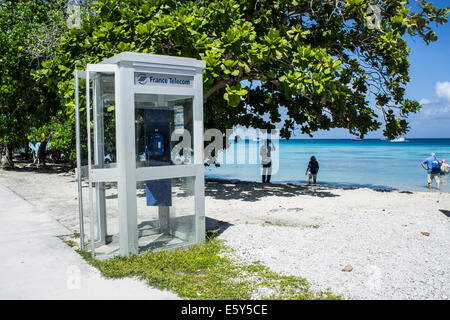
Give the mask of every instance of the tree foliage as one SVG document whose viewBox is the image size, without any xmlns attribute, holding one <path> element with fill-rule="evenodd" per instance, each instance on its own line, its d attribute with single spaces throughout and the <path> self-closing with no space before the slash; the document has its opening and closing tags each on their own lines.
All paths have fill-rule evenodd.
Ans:
<svg viewBox="0 0 450 320">
<path fill-rule="evenodd" d="M 51 59 L 54 53 L 53 49 L 57 43 L 56 39 L 61 32 L 59 26 L 64 22 L 64 17 L 61 13 L 65 2 L 60 0 L 38 1 L 25 1 L 3 1 L 0 5 L 0 133 L 1 145 L 11 150 L 16 147 L 23 146 L 32 130 L 38 131 L 39 127 L 47 124 L 51 116 L 61 108 L 55 92 L 36 79 L 35 74 L 41 67 L 41 61 Z"/>
<path fill-rule="evenodd" d="M 88 63 L 96 63 L 121 52 L 128 51 L 190 57 L 206 61 L 204 76 L 204 99 L 205 127 L 223 129 L 239 125 L 269 129 L 282 120 L 281 110 L 287 110 L 280 135 L 288 138 L 295 129 L 310 134 L 320 129 L 347 128 L 349 132 L 363 137 L 367 132 L 379 129 L 383 123 L 379 120 L 378 113 L 385 119 L 384 133 L 389 139 L 408 131 L 407 116 L 421 109 L 419 103 L 405 98 L 405 87 L 410 80 L 408 56 L 410 51 L 405 40 L 406 35 L 422 38 L 427 43 L 437 40 L 431 25 L 447 23 L 449 8 L 436 8 L 425 0 L 418 2 L 420 10 L 412 11 L 410 2 L 403 0 L 279 0 L 267 1 L 249 0 L 245 1 L 229 0 L 217 1 L 131 0 L 120 1 L 101 0 L 94 2 L 90 12 L 84 15 L 82 28 L 69 31 L 61 41 L 57 56 L 47 64 L 52 85 L 67 94 L 74 68 L 82 68 Z M 369 26 L 368 3 L 377 5 L 381 10 L 380 27 Z M 371 95 L 376 100 L 376 106 L 369 103 Z"/>
<path fill-rule="evenodd" d="M 73 69 L 84 69 L 87 63 L 97 63 L 116 54 L 128 51 L 190 57 L 205 60 L 204 97 L 205 127 L 223 130 L 238 125 L 269 129 L 282 121 L 281 136 L 288 138 L 294 130 L 309 134 L 321 129 L 346 128 L 350 133 L 361 136 L 384 127 L 384 133 L 389 139 L 408 131 L 407 117 L 420 109 L 419 103 L 405 98 L 405 88 L 410 79 L 406 36 L 423 39 L 427 44 L 437 40 L 433 27 L 447 22 L 450 8 L 436 8 L 427 0 L 231 0 L 216 1 L 136 0 L 111 0 L 85 1 L 81 28 L 68 30 L 62 27 L 61 17 L 65 14 L 60 1 L 2 1 L 0 16 L 0 109 L 0 128 L 2 141 L 20 141 L 25 135 L 35 139 L 52 136 L 52 143 L 74 159 L 74 124 Z M 380 23 L 375 27 L 369 23 L 374 18 L 370 15 L 369 4 L 380 8 Z M 51 95 L 59 94 L 61 104 L 59 109 Z M 52 35 L 64 32 L 61 38 Z"/>
</svg>

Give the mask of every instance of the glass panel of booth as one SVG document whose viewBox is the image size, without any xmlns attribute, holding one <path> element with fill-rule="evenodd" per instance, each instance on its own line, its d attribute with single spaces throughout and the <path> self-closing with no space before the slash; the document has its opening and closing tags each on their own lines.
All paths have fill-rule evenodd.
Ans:
<svg viewBox="0 0 450 320">
<path fill-rule="evenodd" d="M 138 181 L 136 185 L 138 249 L 141 254 L 147 250 L 168 249 L 179 247 L 187 247 L 195 243 L 196 239 L 195 210 L 195 176 L 164 179 L 157 179 L 149 181 Z M 120 248 L 119 212 L 118 199 L 118 190 L 116 182 L 106 182 L 101 184 L 106 196 L 102 199 L 103 203 L 99 203 L 99 197 L 93 197 L 93 206 L 95 211 L 104 210 L 105 216 L 104 227 L 97 214 L 94 216 L 93 225 L 89 224 L 94 237 L 93 249 L 97 258 L 108 258 L 119 254 Z M 95 181 L 92 188 L 97 189 L 100 184 Z M 87 246 L 90 251 L 91 246 Z"/>
<path fill-rule="evenodd" d="M 93 185 L 94 190 L 101 190 L 101 195 L 98 193 L 93 196 L 93 208 L 96 213 L 94 216 L 94 222 L 91 226 L 91 229 L 94 235 L 93 240 L 95 255 L 100 257 L 103 256 L 109 257 L 118 254 L 120 249 L 119 240 L 120 235 L 119 228 L 118 186 L 116 182 L 94 182 Z"/>
<path fill-rule="evenodd" d="M 93 148 L 95 144 L 95 139 L 94 135 L 95 131 L 94 125 L 95 113 L 94 106 L 96 105 L 94 97 L 94 74 L 90 73 L 91 76 L 88 84 L 86 81 L 87 72 L 76 70 L 75 75 L 76 125 L 77 144 L 76 148 L 77 158 L 77 169 L 78 187 L 80 240 L 81 248 L 85 248 L 92 239 L 96 242 L 99 240 L 98 219 L 97 215 L 90 216 L 91 206 L 96 206 L 96 199 L 91 199 L 90 194 L 90 189 L 95 188 L 93 183 L 90 187 L 89 164 L 95 164 Z"/>
<path fill-rule="evenodd" d="M 196 228 L 195 221 L 195 177 L 181 177 L 177 178 L 161 179 L 146 181 L 137 181 L 136 186 L 137 208 L 138 238 L 139 251 L 152 250 L 161 248 L 182 247 L 186 247 L 195 243 Z"/>
<path fill-rule="evenodd" d="M 116 213 L 116 204 L 111 205 L 112 198 L 117 200 L 117 196 L 107 194 L 117 190 L 117 183 L 97 182 L 92 181 L 92 177 L 89 173 L 89 168 L 106 170 L 116 167 L 116 134 L 115 101 L 115 72 L 99 72 L 95 71 L 85 72 L 77 71 L 76 76 L 77 149 L 77 165 L 79 174 L 80 238 L 81 245 L 90 249 L 101 247 L 112 241 L 110 236 L 118 233 Z M 79 89 L 85 84 L 85 90 Z M 88 84 L 84 78 L 89 78 Z M 112 231 L 111 235 L 107 232 Z"/>
<path fill-rule="evenodd" d="M 108 168 L 116 166 L 116 133 L 115 98 L 115 74 L 103 72 L 91 72 L 92 86 L 92 111 L 91 126 L 93 142 L 91 152 L 93 169 L 100 168 Z"/>
<path fill-rule="evenodd" d="M 136 146 L 136 168 L 142 167 L 192 164 L 194 161 L 194 154 L 193 143 L 194 139 L 193 124 L 193 96 L 152 94 L 135 94 L 135 124 Z"/>
<path fill-rule="evenodd" d="M 193 96 L 186 95 L 146 94 L 140 93 L 135 95 L 135 108 L 136 168 L 181 165 L 192 165 L 194 161 L 194 152 L 193 145 L 194 137 Z M 136 181 L 138 235 L 139 252 L 149 249 L 167 248 L 192 245 L 195 241 L 195 176 Z"/>
</svg>

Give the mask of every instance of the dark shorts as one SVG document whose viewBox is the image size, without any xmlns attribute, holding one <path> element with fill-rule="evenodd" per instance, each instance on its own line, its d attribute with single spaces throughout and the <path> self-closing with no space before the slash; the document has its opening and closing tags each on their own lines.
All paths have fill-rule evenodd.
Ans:
<svg viewBox="0 0 450 320">
<path fill-rule="evenodd" d="M 314 173 L 310 171 L 311 172 L 307 172 L 309 173 L 309 178 L 311 178 L 316 179 L 317 177 L 317 172 L 314 172 Z"/>
<path fill-rule="evenodd" d="M 270 162 L 266 164 L 263 164 L 263 168 L 267 168 L 271 167 L 272 163 Z"/>
</svg>

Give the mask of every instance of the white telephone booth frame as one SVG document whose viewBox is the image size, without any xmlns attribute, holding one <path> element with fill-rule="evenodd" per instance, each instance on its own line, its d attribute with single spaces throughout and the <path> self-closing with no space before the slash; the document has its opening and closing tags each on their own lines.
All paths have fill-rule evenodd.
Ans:
<svg viewBox="0 0 450 320">
<path fill-rule="evenodd" d="M 94 222 L 96 218 L 99 226 L 99 241 L 104 242 L 104 234 L 105 217 L 100 214 L 98 208 L 94 208 L 94 203 L 102 203 L 93 200 L 100 195 L 95 191 L 105 182 L 117 182 L 119 238 L 119 255 L 139 254 L 137 217 L 136 183 L 140 181 L 189 177 L 195 177 L 195 243 L 203 241 L 205 237 L 204 174 L 203 151 L 203 85 L 202 72 L 205 65 L 204 61 L 186 58 L 138 53 L 125 52 L 105 60 L 97 64 L 88 64 L 85 71 L 75 70 L 75 102 L 76 112 L 77 166 L 80 236 L 80 243 L 82 250 L 85 243 L 84 232 L 82 188 L 82 176 L 87 177 L 89 182 L 90 249 L 95 258 Z M 135 94 L 186 96 L 193 96 L 193 146 L 194 156 L 193 163 L 188 164 L 156 167 L 136 167 L 135 126 Z M 116 166 L 107 168 L 97 168 L 92 162 L 92 150 L 94 157 L 104 157 L 97 150 L 103 136 L 95 130 L 97 114 L 95 97 L 90 104 L 92 90 L 94 97 L 96 92 L 94 77 L 101 73 L 114 74 L 115 97 L 116 141 Z M 92 107 L 94 118 L 93 149 L 91 145 L 91 138 L 87 139 L 88 159 L 88 167 L 83 167 L 81 162 L 79 81 L 82 77 L 86 79 L 86 104 L 87 124 L 92 123 L 90 117 Z M 135 81 L 136 73 L 151 73 L 172 76 L 192 77 L 194 83 L 189 87 L 141 85 Z M 91 137 L 91 126 L 87 125 L 87 138 Z"/>
</svg>

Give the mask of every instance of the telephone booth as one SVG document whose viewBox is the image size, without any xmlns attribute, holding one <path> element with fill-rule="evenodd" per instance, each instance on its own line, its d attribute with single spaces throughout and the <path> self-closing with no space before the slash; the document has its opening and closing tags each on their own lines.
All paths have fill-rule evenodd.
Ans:
<svg viewBox="0 0 450 320">
<path fill-rule="evenodd" d="M 186 247 L 204 240 L 205 232 L 203 147 L 203 104 L 202 73 L 205 63 L 194 59 L 128 52 L 116 55 L 97 64 L 88 64 L 85 71 L 75 70 L 77 151 L 77 166 L 80 236 L 81 247 L 91 250 L 93 257 L 99 258 L 139 253 L 149 249 L 153 250 Z"/>
</svg>

